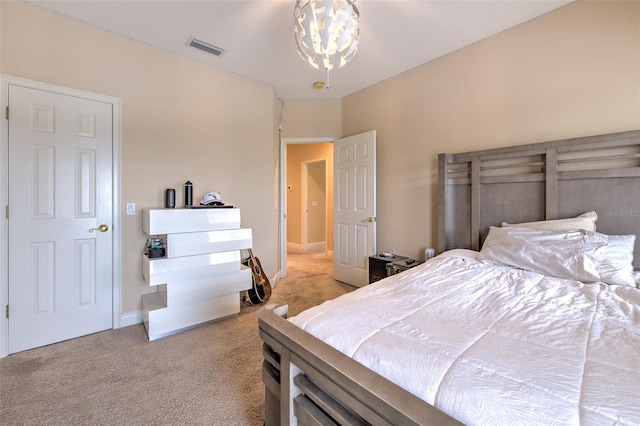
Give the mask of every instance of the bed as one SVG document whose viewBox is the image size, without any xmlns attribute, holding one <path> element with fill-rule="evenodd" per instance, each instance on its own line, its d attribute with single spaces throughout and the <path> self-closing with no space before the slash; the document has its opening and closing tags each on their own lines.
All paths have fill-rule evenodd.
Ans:
<svg viewBox="0 0 640 426">
<path fill-rule="evenodd" d="M 640 291 L 637 287 L 640 236 L 640 131 L 627 132 L 458 154 L 439 155 L 438 256 L 423 264 L 288 318 L 286 305 L 270 304 L 259 311 L 260 336 L 264 340 L 262 373 L 265 386 L 265 424 L 389 424 L 640 424 Z"/>
</svg>

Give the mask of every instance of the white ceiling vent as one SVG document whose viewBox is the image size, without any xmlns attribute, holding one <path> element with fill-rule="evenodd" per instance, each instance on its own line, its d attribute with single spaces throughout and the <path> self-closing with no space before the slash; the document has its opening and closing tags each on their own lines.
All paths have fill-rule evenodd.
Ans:
<svg viewBox="0 0 640 426">
<path fill-rule="evenodd" d="M 212 45 L 197 39 L 190 37 L 187 43 L 187 45 L 194 47 L 217 56 L 221 56 L 225 50 L 221 48 Z"/>
</svg>

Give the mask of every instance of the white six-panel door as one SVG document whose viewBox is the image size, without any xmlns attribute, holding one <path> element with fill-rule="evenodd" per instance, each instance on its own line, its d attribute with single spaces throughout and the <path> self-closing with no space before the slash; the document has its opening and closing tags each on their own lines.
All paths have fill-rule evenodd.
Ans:
<svg viewBox="0 0 640 426">
<path fill-rule="evenodd" d="M 376 132 L 371 131 L 334 141 L 334 279 L 359 287 L 368 284 L 368 257 L 376 253 Z"/>
<path fill-rule="evenodd" d="M 111 328 L 113 315 L 112 304 L 112 142 L 112 104 L 18 86 L 9 85 L 9 189 L 8 254 L 9 308 L 9 354 Z"/>
</svg>

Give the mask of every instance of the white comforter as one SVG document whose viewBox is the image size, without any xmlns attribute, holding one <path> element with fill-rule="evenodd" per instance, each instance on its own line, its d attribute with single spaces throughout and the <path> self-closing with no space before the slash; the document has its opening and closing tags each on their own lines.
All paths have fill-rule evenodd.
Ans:
<svg viewBox="0 0 640 426">
<path fill-rule="evenodd" d="M 414 268 L 310 309 L 290 319 L 295 324 L 465 424 L 489 425 L 543 424 L 566 425 L 640 424 L 640 289 L 559 279 L 517 269 L 476 261 L 474 252 L 454 250 Z"/>
</svg>

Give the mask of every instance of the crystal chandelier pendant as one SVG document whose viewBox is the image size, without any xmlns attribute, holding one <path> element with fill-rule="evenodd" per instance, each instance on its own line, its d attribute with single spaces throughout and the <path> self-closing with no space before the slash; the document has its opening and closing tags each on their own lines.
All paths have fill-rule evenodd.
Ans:
<svg viewBox="0 0 640 426">
<path fill-rule="evenodd" d="M 357 53 L 359 39 L 359 12 L 355 4 L 355 0 L 297 0 L 294 12 L 294 19 L 295 23 L 294 34 L 297 50 L 302 59 L 317 69 L 325 68 L 327 72 L 335 67 L 342 67 Z"/>
</svg>

